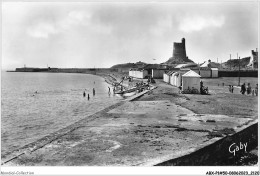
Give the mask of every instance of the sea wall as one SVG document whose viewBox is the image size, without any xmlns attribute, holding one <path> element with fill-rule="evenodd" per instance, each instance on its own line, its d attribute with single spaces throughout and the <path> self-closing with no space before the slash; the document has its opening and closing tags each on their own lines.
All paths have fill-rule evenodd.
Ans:
<svg viewBox="0 0 260 176">
<path fill-rule="evenodd" d="M 258 77 L 258 71 L 256 70 L 241 70 L 239 74 L 239 71 L 231 71 L 221 70 L 218 72 L 218 76 L 221 77 L 238 77 L 240 74 L 240 77 Z"/>
<path fill-rule="evenodd" d="M 235 161 L 238 161 L 239 158 L 242 157 L 248 152 L 258 146 L 258 123 L 256 123 L 252 125 L 241 131 L 230 136 L 225 137 L 210 145 L 209 145 L 190 154 L 182 157 L 166 161 L 159 164 L 156 165 L 158 166 L 211 166 L 232 165 L 236 165 Z M 238 145 L 241 149 L 240 145 L 243 144 L 247 144 L 247 148 L 246 151 L 244 150 L 237 151 L 235 155 L 229 151 L 234 145 L 234 144 Z"/>
<path fill-rule="evenodd" d="M 19 72 L 44 72 L 48 71 L 48 68 L 34 68 L 28 67 L 25 67 L 21 68 L 16 68 L 16 70 L 14 71 Z"/>
<path fill-rule="evenodd" d="M 58 68 L 57 70 L 53 70 L 53 72 L 69 73 L 79 73 L 94 74 L 102 72 L 104 73 L 108 73 L 116 71 L 118 71 L 117 69 L 105 68 Z"/>
<path fill-rule="evenodd" d="M 16 68 L 15 72 L 54 72 L 71 73 L 84 73 L 95 74 L 96 72 L 103 73 L 118 72 L 118 69 L 108 68 L 49 68 L 33 68 L 28 67 L 24 68 Z"/>
</svg>

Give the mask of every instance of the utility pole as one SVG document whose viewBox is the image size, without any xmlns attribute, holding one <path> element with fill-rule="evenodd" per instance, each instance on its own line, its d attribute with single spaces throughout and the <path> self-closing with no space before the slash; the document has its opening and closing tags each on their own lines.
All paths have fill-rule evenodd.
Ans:
<svg viewBox="0 0 260 176">
<path fill-rule="evenodd" d="M 237 56 L 238 62 L 239 60 L 238 53 L 237 52 Z M 240 64 L 241 63 L 239 63 L 239 64 Z"/>
<path fill-rule="evenodd" d="M 230 55 L 230 71 L 231 69 L 231 53 Z"/>
<path fill-rule="evenodd" d="M 200 76 L 200 65 L 198 61 L 199 73 Z"/>
<path fill-rule="evenodd" d="M 240 86 L 240 56 L 239 58 L 239 66 L 238 79 L 239 77 L 238 82 L 238 86 Z"/>
</svg>

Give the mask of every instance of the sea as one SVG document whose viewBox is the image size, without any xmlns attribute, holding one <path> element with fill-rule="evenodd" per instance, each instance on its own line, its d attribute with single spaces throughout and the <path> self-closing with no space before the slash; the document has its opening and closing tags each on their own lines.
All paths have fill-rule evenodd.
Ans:
<svg viewBox="0 0 260 176">
<path fill-rule="evenodd" d="M 67 73 L 20 72 L 1 72 L 1 154 L 2 156 L 11 151 L 19 148 L 78 121 L 107 107 L 118 102 L 124 98 L 112 93 L 108 94 L 108 86 L 111 86 L 105 82 L 104 78 L 94 75 L 87 74 Z M 86 91 L 86 97 L 83 97 L 83 92 Z M 95 95 L 93 95 L 93 87 L 95 90 Z M 89 93 L 90 99 L 87 99 Z"/>
</svg>

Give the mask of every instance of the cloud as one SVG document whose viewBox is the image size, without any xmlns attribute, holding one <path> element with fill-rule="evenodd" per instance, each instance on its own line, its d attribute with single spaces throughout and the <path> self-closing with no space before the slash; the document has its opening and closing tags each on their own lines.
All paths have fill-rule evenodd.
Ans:
<svg viewBox="0 0 260 176">
<path fill-rule="evenodd" d="M 59 25 L 61 29 L 68 29 L 74 26 L 79 25 L 88 25 L 90 20 L 91 20 L 91 15 L 87 13 L 84 11 L 70 11 L 66 17 L 62 20 L 61 20 Z"/>
<path fill-rule="evenodd" d="M 33 66 L 46 66 L 46 62 L 47 64 L 59 67 L 94 67 L 107 67 L 117 63 L 141 61 L 148 62 L 155 62 L 150 58 L 156 58 L 158 63 L 166 61 L 172 54 L 172 42 L 177 42 L 186 37 L 186 47 L 188 56 L 196 62 L 214 58 L 224 59 L 228 58 L 230 53 L 237 52 L 243 56 L 249 56 L 251 49 L 257 47 L 257 37 L 258 30 L 257 23 L 258 9 L 255 3 L 232 4 L 214 3 L 130 3 L 91 3 L 45 3 L 19 3 L 5 4 L 3 10 L 3 59 L 6 60 L 20 61 L 18 63 L 12 62 L 4 67 L 8 67 L 25 64 Z"/>
<path fill-rule="evenodd" d="M 94 11 L 93 16 L 93 20 L 95 24 L 98 24 L 103 27 L 111 28 L 112 35 L 114 35 L 117 40 L 130 40 L 143 39 L 150 36 L 150 34 L 161 35 L 165 30 L 162 28 L 167 28 L 168 22 L 168 15 L 163 12 L 159 10 L 153 5 L 147 5 L 140 3 L 141 4 L 129 3 L 123 3 L 123 4 L 103 6 Z"/>
<path fill-rule="evenodd" d="M 87 25 L 90 23 L 88 22 L 91 16 L 85 12 L 81 11 L 70 11 L 65 17 L 56 21 L 52 21 L 44 20 L 37 22 L 36 23 L 29 26 L 28 26 L 27 30 L 27 34 L 32 37 L 37 38 L 45 38 L 45 39 L 49 38 L 49 36 L 53 34 L 57 34 L 65 30 L 66 30 L 70 29 L 79 25 Z"/>
<path fill-rule="evenodd" d="M 220 27 L 225 23 L 225 19 L 224 16 L 216 17 L 207 17 L 195 16 L 193 17 L 187 17 L 183 19 L 182 20 L 179 25 L 179 30 L 183 31 L 184 32 L 189 33 L 195 31 L 200 31 L 206 28 L 213 27 Z"/>
<path fill-rule="evenodd" d="M 160 20 L 159 18 L 156 24 L 155 22 L 155 25 L 150 27 L 149 30 L 152 35 L 159 36 L 163 36 L 167 31 L 172 29 L 172 18 L 169 16 L 164 16 L 166 17 L 162 17 Z"/>
<path fill-rule="evenodd" d="M 85 11 L 69 11 L 65 16 L 65 17 L 58 20 L 53 21 L 51 20 L 43 20 L 38 22 L 38 21 L 33 24 L 29 25 L 27 28 L 27 34 L 32 37 L 37 38 L 43 38 L 47 39 L 51 35 L 57 34 L 63 32 L 67 30 L 76 29 L 80 27 L 85 28 L 83 27 L 88 28 L 85 30 L 91 31 L 97 33 L 103 33 L 107 34 L 111 32 L 112 28 L 111 26 L 102 24 L 96 23 L 92 20 L 92 15 L 89 13 Z"/>
<path fill-rule="evenodd" d="M 57 33 L 58 31 L 54 25 L 49 23 L 41 22 L 37 24 L 28 28 L 27 31 L 28 35 L 29 35 L 36 38 L 48 38 L 49 36 L 49 35 Z"/>
</svg>

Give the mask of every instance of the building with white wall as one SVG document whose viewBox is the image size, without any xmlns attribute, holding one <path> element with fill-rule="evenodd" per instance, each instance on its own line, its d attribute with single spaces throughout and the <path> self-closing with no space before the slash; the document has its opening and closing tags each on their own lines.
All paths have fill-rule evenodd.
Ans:
<svg viewBox="0 0 260 176">
<path fill-rule="evenodd" d="M 217 78 L 218 76 L 218 68 L 211 68 L 211 77 L 213 78 Z"/>
<path fill-rule="evenodd" d="M 183 91 L 189 88 L 190 89 L 194 88 L 198 90 L 199 92 L 200 90 L 200 80 L 201 76 L 195 72 L 191 70 L 186 73 L 182 75 L 182 91 Z"/>
<path fill-rule="evenodd" d="M 139 78 L 143 79 L 144 78 L 148 76 L 148 71 L 143 69 L 130 69 L 129 71 L 129 75 L 130 77 Z"/>
<path fill-rule="evenodd" d="M 211 78 L 211 68 L 205 67 L 201 67 L 199 70 L 199 75 L 203 78 Z"/>
<path fill-rule="evenodd" d="M 169 83 L 170 83 L 170 76 L 176 71 L 167 71 L 169 72 L 165 72 L 163 75 L 163 78 L 164 82 Z"/>
</svg>

